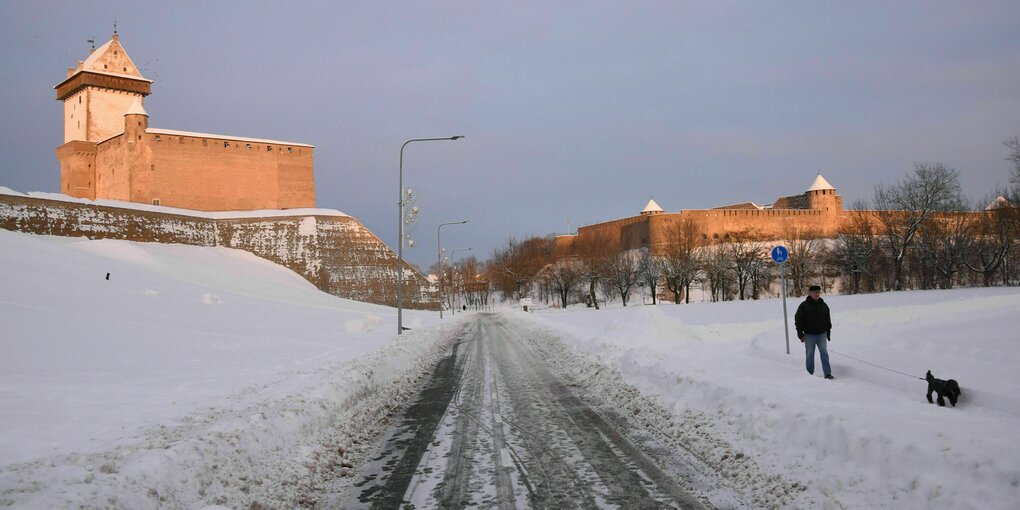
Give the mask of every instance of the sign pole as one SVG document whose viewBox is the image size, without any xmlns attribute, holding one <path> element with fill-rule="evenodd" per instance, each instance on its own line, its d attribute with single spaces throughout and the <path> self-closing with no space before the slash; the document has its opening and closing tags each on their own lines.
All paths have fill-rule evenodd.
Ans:
<svg viewBox="0 0 1020 510">
<path fill-rule="evenodd" d="M 771 253 L 773 260 L 779 264 L 781 269 L 781 282 L 782 290 L 783 312 L 784 328 L 786 340 L 786 353 L 790 355 L 790 346 L 787 307 L 787 287 L 785 279 L 785 269 L 784 262 L 788 259 L 789 253 L 785 246 L 780 245 L 774 248 Z"/>
<path fill-rule="evenodd" d="M 786 341 L 786 353 L 790 355 L 790 344 L 788 323 L 787 302 L 787 288 L 785 278 L 785 265 L 781 263 L 780 265 L 781 269 L 781 275 L 783 298 L 783 308 L 784 326 Z"/>
</svg>

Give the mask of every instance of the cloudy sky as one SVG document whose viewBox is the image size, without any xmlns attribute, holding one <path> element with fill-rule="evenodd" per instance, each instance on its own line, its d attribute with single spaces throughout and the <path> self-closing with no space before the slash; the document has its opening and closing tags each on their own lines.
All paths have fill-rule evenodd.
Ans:
<svg viewBox="0 0 1020 510">
<path fill-rule="evenodd" d="M 420 221 L 411 235 L 418 245 L 405 256 L 424 268 L 436 261 L 436 225 L 466 219 L 468 225 L 443 227 L 443 246 L 448 249 L 469 248 L 483 260 L 510 237 L 564 233 L 577 226 L 635 215 L 652 196 L 667 212 L 747 201 L 770 203 L 778 197 L 804 191 L 820 171 L 849 203 L 871 198 L 875 185 L 899 181 L 919 162 L 941 162 L 959 170 L 964 192 L 975 202 L 1009 180 L 1003 140 L 1020 133 L 1020 2 L 999 2 L 538 2 L 418 1 L 396 2 L 132 2 L 79 0 L 72 2 L 0 2 L 0 74 L 0 185 L 20 191 L 58 191 L 60 169 L 53 150 L 62 143 L 62 111 L 52 89 L 89 50 L 88 38 L 95 37 L 97 46 L 109 40 L 116 20 L 121 43 L 145 76 L 156 81 L 145 103 L 153 127 L 315 144 L 317 205 L 354 215 L 391 247 L 396 243 L 399 148 L 408 138 L 465 135 L 462 141 L 409 144 L 404 157 L 405 184 L 419 192 Z"/>
</svg>

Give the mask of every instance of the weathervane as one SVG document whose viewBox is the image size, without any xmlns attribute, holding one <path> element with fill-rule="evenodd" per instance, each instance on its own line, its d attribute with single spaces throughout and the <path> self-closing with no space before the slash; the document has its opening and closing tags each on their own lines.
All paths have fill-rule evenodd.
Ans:
<svg viewBox="0 0 1020 510">
<path fill-rule="evenodd" d="M 91 36 L 93 37 L 87 40 L 87 42 L 91 44 L 91 50 L 93 51 L 96 49 L 95 44 L 95 36 Z"/>
<path fill-rule="evenodd" d="M 114 22 L 114 35 L 117 35 L 117 23 L 115 19 Z"/>
</svg>

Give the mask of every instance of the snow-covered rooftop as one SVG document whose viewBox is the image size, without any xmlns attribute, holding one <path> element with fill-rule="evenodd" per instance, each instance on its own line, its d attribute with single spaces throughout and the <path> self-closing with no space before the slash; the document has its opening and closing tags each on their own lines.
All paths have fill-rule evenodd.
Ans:
<svg viewBox="0 0 1020 510">
<path fill-rule="evenodd" d="M 228 140 L 255 143 L 262 143 L 278 145 L 294 146 L 314 148 L 314 146 L 309 144 L 293 142 L 265 139 L 250 138 L 227 135 L 193 132 L 163 129 L 153 128 L 148 128 L 145 132 L 153 134 L 159 134 L 205 138 L 210 138 Z"/>
<path fill-rule="evenodd" d="M 654 199 L 650 199 L 643 210 L 640 212 L 643 214 L 651 214 L 664 212 L 662 208 L 656 202 Z"/>
<path fill-rule="evenodd" d="M 138 114 L 148 116 L 148 115 L 142 104 L 140 99 L 135 99 L 129 108 L 124 115 L 129 115 Z"/>
<path fill-rule="evenodd" d="M 819 173 L 817 177 L 807 191 L 832 190 L 836 189 Z"/>
</svg>

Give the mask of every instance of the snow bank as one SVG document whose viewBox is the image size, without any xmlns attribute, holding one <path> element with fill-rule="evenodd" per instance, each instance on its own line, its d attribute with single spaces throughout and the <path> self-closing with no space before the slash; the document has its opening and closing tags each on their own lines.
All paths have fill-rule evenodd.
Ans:
<svg viewBox="0 0 1020 510">
<path fill-rule="evenodd" d="M 1020 429 L 1020 378 L 1015 375 L 1020 349 L 1016 341 L 1016 313 L 1020 308 L 1020 288 L 992 288 L 825 297 L 833 311 L 833 342 L 829 343 L 835 382 L 805 373 L 802 344 L 792 337 L 790 356 L 786 353 L 780 300 L 629 307 L 598 311 L 576 310 L 519 315 L 541 334 L 560 338 L 583 355 L 569 367 L 589 388 L 627 407 L 668 442 L 680 445 L 722 471 L 725 481 L 748 492 L 755 503 L 808 508 L 1015 508 L 1020 505 L 1020 444 L 1015 440 Z M 957 408 L 940 408 L 925 401 L 926 383 L 918 379 L 930 368 L 937 377 L 958 379 L 964 392 Z M 652 399 L 629 391 L 613 378 L 618 377 Z"/>
<path fill-rule="evenodd" d="M 246 509 L 252 501 L 280 508 L 293 508 L 337 478 L 341 459 L 360 463 L 381 420 L 415 388 L 423 374 L 445 351 L 454 331 L 416 330 L 396 338 L 394 309 L 339 299 L 320 292 L 293 272 L 240 250 L 27 235 L 0 230 L 0 365 L 0 507 L 37 508 L 97 507 L 134 508 L 200 508 L 212 504 Z M 405 310 L 405 323 L 433 324 L 435 314 Z"/>
</svg>

